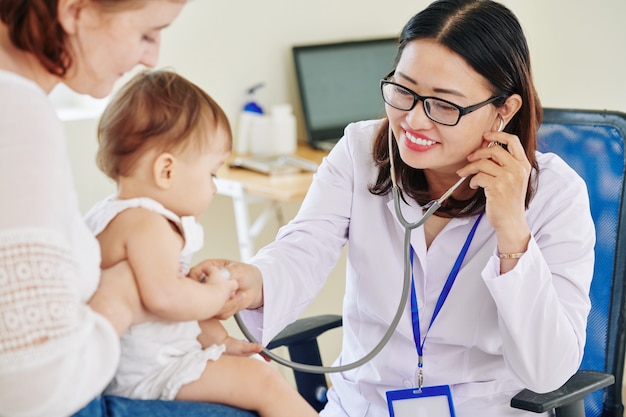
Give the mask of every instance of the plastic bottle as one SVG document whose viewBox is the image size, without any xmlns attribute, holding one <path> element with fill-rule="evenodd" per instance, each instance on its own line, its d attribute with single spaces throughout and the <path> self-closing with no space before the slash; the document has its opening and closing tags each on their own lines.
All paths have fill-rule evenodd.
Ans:
<svg viewBox="0 0 626 417">
<path fill-rule="evenodd" d="M 264 83 L 259 83 L 247 89 L 247 99 L 239 116 L 237 134 L 235 144 L 235 152 L 238 154 L 245 154 L 250 151 L 251 141 L 251 130 L 256 119 L 263 116 L 264 112 L 262 107 L 255 101 L 255 91 L 264 86 Z"/>
<path fill-rule="evenodd" d="M 274 155 L 272 128 L 272 121 L 270 117 L 265 115 L 256 115 L 249 125 L 249 152 L 254 156 L 270 156 Z"/>
<path fill-rule="evenodd" d="M 287 104 L 273 105 L 271 109 L 272 129 L 272 143 L 273 153 L 277 155 L 290 155 L 296 152 L 297 144 L 297 130 L 296 119 L 293 114 L 291 105 Z"/>
</svg>

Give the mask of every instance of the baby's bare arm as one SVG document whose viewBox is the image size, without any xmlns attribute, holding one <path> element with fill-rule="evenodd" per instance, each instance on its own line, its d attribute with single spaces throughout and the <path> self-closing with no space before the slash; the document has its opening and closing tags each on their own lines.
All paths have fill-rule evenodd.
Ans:
<svg viewBox="0 0 626 417">
<path fill-rule="evenodd" d="M 226 348 L 226 354 L 240 356 L 248 356 L 262 352 L 262 345 L 231 337 L 221 322 L 216 319 L 209 319 L 199 322 L 201 333 L 198 337 L 198 340 L 204 348 L 208 347 L 215 344 L 224 344 Z"/>
<path fill-rule="evenodd" d="M 203 348 L 205 348 L 215 344 L 224 344 L 226 340 L 229 336 L 227 331 L 219 320 L 215 319 L 209 319 L 207 320 L 203 320 L 199 322 L 201 330 L 201 334 L 198 336 L 198 340 L 201 344 Z"/>
<path fill-rule="evenodd" d="M 184 277 L 180 270 L 179 255 L 184 243 L 183 239 L 170 222 L 161 215 L 148 210 L 139 208 L 126 210 L 118 215 L 103 234 L 107 232 L 106 238 L 110 240 L 115 232 L 124 244 L 126 257 L 135 275 L 141 298 L 147 310 L 160 317 L 175 321 L 202 320 L 210 318 L 217 314 L 238 286 L 235 280 L 212 280 L 211 282 L 203 283 Z"/>
</svg>

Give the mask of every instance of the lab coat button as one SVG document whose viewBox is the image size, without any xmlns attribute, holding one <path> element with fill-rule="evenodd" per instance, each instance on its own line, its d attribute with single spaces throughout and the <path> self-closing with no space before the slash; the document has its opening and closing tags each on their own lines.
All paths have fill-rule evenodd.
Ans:
<svg viewBox="0 0 626 417">
<path fill-rule="evenodd" d="M 414 384 L 410 381 L 408 380 L 404 380 L 403 383 L 405 388 L 408 388 L 406 389 L 413 387 Z"/>
</svg>

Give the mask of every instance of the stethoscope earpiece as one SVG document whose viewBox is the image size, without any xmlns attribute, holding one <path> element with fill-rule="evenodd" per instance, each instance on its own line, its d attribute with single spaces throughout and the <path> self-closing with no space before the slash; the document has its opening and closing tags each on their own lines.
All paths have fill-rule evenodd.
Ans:
<svg viewBox="0 0 626 417">
<path fill-rule="evenodd" d="M 499 125 L 497 130 L 498 132 L 502 132 L 505 126 L 505 124 L 504 119 L 502 115 L 498 114 L 499 118 L 500 118 Z"/>
</svg>

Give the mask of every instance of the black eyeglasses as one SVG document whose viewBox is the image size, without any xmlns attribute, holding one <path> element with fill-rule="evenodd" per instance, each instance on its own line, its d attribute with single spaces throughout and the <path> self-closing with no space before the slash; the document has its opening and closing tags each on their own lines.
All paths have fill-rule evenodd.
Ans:
<svg viewBox="0 0 626 417">
<path fill-rule="evenodd" d="M 446 100 L 434 97 L 424 97 L 405 87 L 389 80 L 395 71 L 393 71 L 380 81 L 380 85 L 383 99 L 387 104 L 399 110 L 408 111 L 412 110 L 420 100 L 422 102 L 425 113 L 429 119 L 437 123 L 448 126 L 452 126 L 457 125 L 461 117 L 497 100 L 507 97 L 503 95 L 494 96 L 484 101 L 474 105 L 466 107 L 462 107 Z"/>
</svg>

